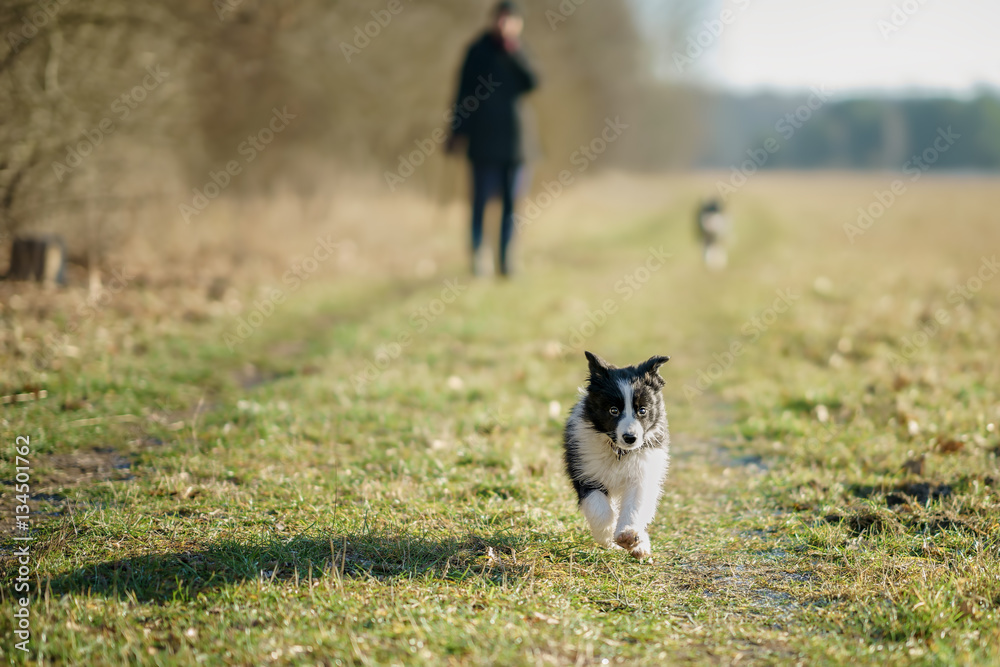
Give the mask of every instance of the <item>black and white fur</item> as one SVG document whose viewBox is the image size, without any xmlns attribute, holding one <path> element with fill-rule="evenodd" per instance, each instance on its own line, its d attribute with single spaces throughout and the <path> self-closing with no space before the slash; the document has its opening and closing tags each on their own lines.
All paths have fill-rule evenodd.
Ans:
<svg viewBox="0 0 1000 667">
<path fill-rule="evenodd" d="M 652 554 L 647 528 L 654 517 L 669 465 L 669 440 L 668 423 L 661 392 L 665 383 L 656 370 L 670 358 L 655 356 L 636 366 L 616 368 L 590 352 L 585 352 L 590 370 L 588 385 L 569 416 L 564 433 L 564 456 L 567 473 L 578 495 L 579 507 L 587 520 L 596 542 L 608 548 L 623 548 L 639 560 Z"/>
</svg>

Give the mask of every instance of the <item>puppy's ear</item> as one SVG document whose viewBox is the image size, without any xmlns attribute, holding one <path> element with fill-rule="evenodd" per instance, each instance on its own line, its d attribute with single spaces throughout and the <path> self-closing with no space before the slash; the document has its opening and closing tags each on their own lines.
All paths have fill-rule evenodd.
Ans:
<svg viewBox="0 0 1000 667">
<path fill-rule="evenodd" d="M 654 356 L 649 359 L 638 366 L 637 369 L 641 374 L 655 374 L 659 367 L 671 359 L 667 356 Z"/>
<path fill-rule="evenodd" d="M 589 364 L 589 368 L 591 377 L 597 377 L 606 375 L 609 370 L 613 368 L 611 365 L 598 356 L 588 351 L 584 351 Z"/>
</svg>

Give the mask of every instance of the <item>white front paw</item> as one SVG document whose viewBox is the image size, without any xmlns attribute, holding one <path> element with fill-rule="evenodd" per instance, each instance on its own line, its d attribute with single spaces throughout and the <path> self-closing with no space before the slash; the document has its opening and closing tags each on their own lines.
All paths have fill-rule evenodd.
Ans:
<svg viewBox="0 0 1000 667">
<path fill-rule="evenodd" d="M 644 531 L 631 528 L 625 528 L 618 533 L 615 537 L 615 541 L 617 545 L 626 550 L 634 557 L 638 559 L 648 558 L 651 554 L 651 546 L 648 534 Z"/>
<path fill-rule="evenodd" d="M 640 538 L 639 543 L 630 550 L 630 554 L 635 558 L 640 560 L 650 558 L 652 554 L 650 541 L 647 535 L 643 534 Z"/>
<path fill-rule="evenodd" d="M 624 528 L 615 535 L 615 541 L 621 548 L 630 550 L 638 545 L 640 541 L 640 532 L 633 528 Z"/>
</svg>

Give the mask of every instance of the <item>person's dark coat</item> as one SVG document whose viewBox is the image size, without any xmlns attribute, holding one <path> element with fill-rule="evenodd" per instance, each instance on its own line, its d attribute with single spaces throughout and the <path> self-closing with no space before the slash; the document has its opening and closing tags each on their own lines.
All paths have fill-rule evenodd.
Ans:
<svg viewBox="0 0 1000 667">
<path fill-rule="evenodd" d="M 499 38 L 488 32 L 478 39 L 469 47 L 462 67 L 452 123 L 452 135 L 468 137 L 468 158 L 473 162 L 507 164 L 523 162 L 533 149 L 527 145 L 525 118 L 518 101 L 520 96 L 536 87 L 537 79 L 522 51 L 508 53 Z"/>
</svg>

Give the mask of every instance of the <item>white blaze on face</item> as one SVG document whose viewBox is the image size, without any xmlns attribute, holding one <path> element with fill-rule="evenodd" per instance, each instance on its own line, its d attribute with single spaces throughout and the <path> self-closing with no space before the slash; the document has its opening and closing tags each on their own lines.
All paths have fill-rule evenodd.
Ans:
<svg viewBox="0 0 1000 667">
<path fill-rule="evenodd" d="M 616 432 L 616 444 L 623 449 L 631 449 L 640 447 L 643 443 L 644 430 L 642 424 L 637 418 L 634 411 L 634 397 L 632 384 L 626 380 L 619 380 L 618 385 L 623 397 L 624 407 L 620 416 Z M 635 440 L 631 443 L 625 442 L 624 435 L 634 436 Z"/>
</svg>

